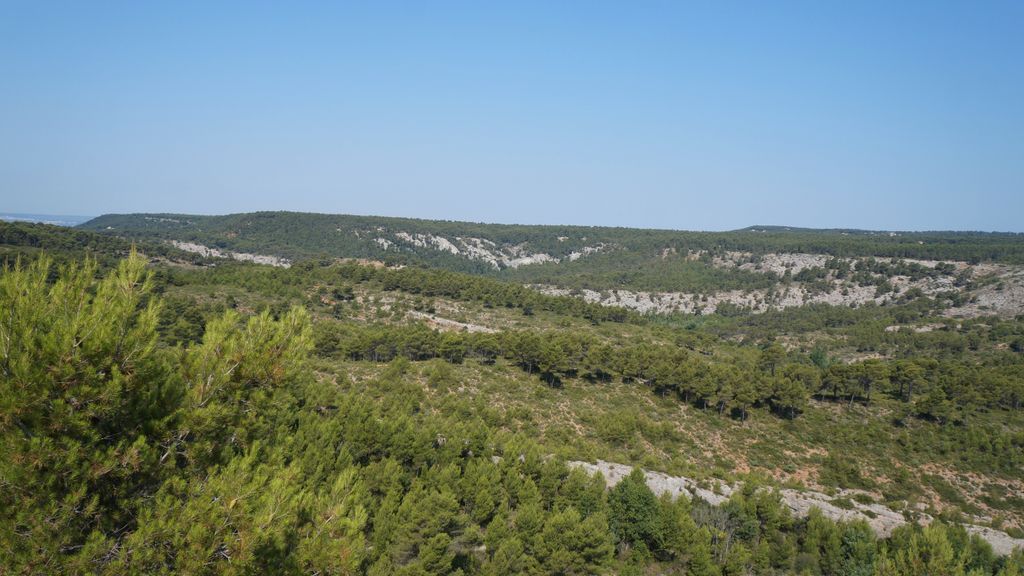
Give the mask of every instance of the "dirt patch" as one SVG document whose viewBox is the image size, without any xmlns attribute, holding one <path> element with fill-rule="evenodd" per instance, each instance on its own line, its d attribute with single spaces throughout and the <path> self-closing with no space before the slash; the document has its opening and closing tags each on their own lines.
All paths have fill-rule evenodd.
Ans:
<svg viewBox="0 0 1024 576">
<path fill-rule="evenodd" d="M 408 316 L 415 319 L 422 320 L 430 327 L 441 331 L 479 333 L 495 333 L 499 330 L 476 324 L 460 322 L 453 320 L 422 312 L 414 311 L 409 311 Z"/>
</svg>

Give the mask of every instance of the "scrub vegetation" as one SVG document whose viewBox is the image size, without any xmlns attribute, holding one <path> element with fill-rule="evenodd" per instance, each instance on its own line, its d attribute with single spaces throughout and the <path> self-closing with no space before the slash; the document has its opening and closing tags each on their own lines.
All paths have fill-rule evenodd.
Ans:
<svg viewBox="0 0 1024 576">
<path fill-rule="evenodd" d="M 550 273 L 563 285 L 622 282 L 637 290 L 689 281 L 693 286 L 774 288 L 784 276 L 721 267 L 697 258 L 667 276 L 658 268 L 663 250 L 795 251 L 846 258 L 921 258 L 1017 265 L 1024 243 L 1012 235 L 954 234 L 887 235 L 762 229 L 716 235 L 616 229 L 519 227 L 271 213 L 225 217 L 104 217 L 89 225 L 108 234 L 38 225 L 0 224 L 0 477 L 0 573 L 520 574 L 880 574 L 1020 574 L 1022 552 L 1000 555 L 969 524 L 1024 538 L 1024 317 L 983 315 L 955 319 L 953 298 L 921 295 L 857 307 L 817 304 L 764 312 L 726 309 L 714 314 L 644 314 L 567 295 L 545 295 L 522 285 Z M 486 238 L 565 260 L 511 268 L 444 252 L 374 252 L 352 232 L 380 227 L 437 237 Z M 717 507 L 699 498 L 655 496 L 639 469 L 613 486 L 569 463 L 602 460 L 690 478 L 712 490 L 725 482 L 738 487 Z M 816 510 L 798 517 L 779 498 L 781 488 L 826 492 L 839 509 L 878 504 L 900 511 L 910 522 L 881 537 L 865 520 L 836 520 Z M 169 239 L 294 259 L 290 269 L 201 257 L 168 246 Z M 353 239 L 316 243 L 299 232 L 327 227 Z M 605 248 L 570 260 L 567 255 L 600 244 Z M 220 233 L 260 225 L 227 241 Z"/>
</svg>

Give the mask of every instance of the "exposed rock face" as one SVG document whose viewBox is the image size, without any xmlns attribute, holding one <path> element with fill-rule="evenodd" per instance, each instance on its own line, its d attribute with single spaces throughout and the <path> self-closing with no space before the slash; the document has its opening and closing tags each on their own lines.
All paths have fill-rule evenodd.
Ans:
<svg viewBox="0 0 1024 576">
<path fill-rule="evenodd" d="M 856 491 L 842 491 L 834 498 L 820 492 L 778 489 L 781 500 L 797 517 L 806 517 L 812 508 L 818 508 L 826 517 L 838 521 L 865 520 L 879 537 L 889 537 L 897 527 L 910 522 L 904 515 L 881 504 L 864 504 L 848 499 Z M 644 470 L 647 486 L 657 495 L 669 494 L 673 499 L 683 495 L 689 498 L 698 497 L 715 506 L 723 504 L 739 486 L 717 481 L 715 491 L 700 487 L 693 479 Z M 977 534 L 991 544 L 996 554 L 1009 555 L 1015 548 L 1024 548 L 1024 539 L 1014 538 L 1001 531 L 986 527 L 968 524 L 963 526 L 970 534 Z M 608 487 L 613 487 L 632 472 L 632 466 L 601 461 L 594 463 L 574 461 L 568 463 L 570 467 L 582 469 L 591 474 L 601 472 Z M 932 521 L 932 517 L 922 513 L 915 513 L 915 520 L 925 526 Z M 844 506 L 853 505 L 852 509 L 836 505 L 837 498 L 843 498 Z"/>
<path fill-rule="evenodd" d="M 694 480 L 684 477 L 673 477 L 659 472 L 649 471 L 644 471 L 647 484 L 656 495 L 660 496 L 667 493 L 674 498 L 684 495 L 688 498 L 699 497 L 711 504 L 716 506 L 725 502 L 734 489 L 731 485 L 723 484 L 719 487 L 722 493 L 718 493 L 699 487 Z M 599 460 L 596 464 L 574 461 L 568 463 L 570 467 L 579 468 L 584 470 L 591 474 L 600 472 L 604 477 L 608 487 L 613 487 L 632 472 L 633 467 Z"/>
<path fill-rule="evenodd" d="M 572 252 L 568 255 L 568 261 L 575 261 L 584 256 L 601 251 L 605 248 L 603 244 L 598 246 L 584 246 L 581 250 Z"/>
<path fill-rule="evenodd" d="M 880 504 L 864 504 L 850 500 L 854 508 L 848 509 L 834 505 L 832 498 L 822 493 L 813 491 L 801 491 L 790 489 L 779 489 L 782 500 L 797 517 L 806 517 L 812 508 L 818 508 L 825 516 L 835 520 L 851 521 L 856 520 L 866 520 L 879 537 L 889 537 L 896 528 L 909 522 L 904 515 Z M 919 514 L 919 521 L 926 523 L 931 522 L 931 517 L 925 514 Z M 847 492 L 840 492 L 840 497 L 844 496 Z"/>
<path fill-rule="evenodd" d="M 460 250 L 448 240 L 442 237 L 429 234 L 411 234 L 404 232 L 397 232 L 394 237 L 418 247 L 431 247 L 438 250 L 448 252 L 457 255 L 461 254 Z"/>
<path fill-rule="evenodd" d="M 739 306 L 755 312 L 801 306 L 813 303 L 824 303 L 836 305 L 857 305 L 873 302 L 880 304 L 894 299 L 891 293 L 881 297 L 875 297 L 875 286 L 857 286 L 831 292 L 813 293 L 804 288 L 800 283 L 794 283 L 782 291 L 764 289 L 744 291 L 738 290 L 724 291 L 705 295 L 681 292 L 651 292 L 620 290 L 600 292 L 586 289 L 575 291 L 550 285 L 527 285 L 531 288 L 548 295 L 565 296 L 578 294 L 587 302 L 610 306 L 623 307 L 643 313 L 661 313 L 714 314 L 723 303 Z"/>
<path fill-rule="evenodd" d="M 757 313 L 812 304 L 856 306 L 872 303 L 880 305 L 895 302 L 912 289 L 930 297 L 940 293 L 967 291 L 958 282 L 958 275 L 991 279 L 966 294 L 971 297 L 966 305 L 946 310 L 946 316 L 971 317 L 990 314 L 1011 317 L 1024 312 L 1024 267 L 996 264 L 970 265 L 964 262 L 951 262 L 952 271 L 913 279 L 908 276 L 893 276 L 887 279 L 889 291 L 879 291 L 876 285 L 860 285 L 850 280 L 837 278 L 833 271 L 817 282 L 787 281 L 766 289 L 725 290 L 704 294 L 681 292 L 651 292 L 624 290 L 575 290 L 549 285 L 528 285 L 543 294 L 563 296 L 576 295 L 591 303 L 627 308 L 643 313 L 661 313 L 709 314 L 717 312 L 724 304 L 741 307 Z M 756 264 L 748 261 L 752 256 L 746 253 L 731 252 L 711 260 L 712 266 L 782 276 L 788 273 L 794 276 L 807 269 L 823 268 L 831 257 L 815 254 L 767 254 L 759 256 Z M 881 258 L 876 260 L 895 264 L 901 262 L 935 270 L 938 261 Z M 701 257 L 700 253 L 691 253 L 687 258 L 694 259 Z M 840 259 L 853 266 L 857 259 Z"/>
<path fill-rule="evenodd" d="M 957 316 L 970 317 L 991 314 L 1010 315 L 1024 313 L 1024 268 L 990 264 L 976 266 L 980 273 L 990 274 L 996 278 L 997 282 L 989 283 L 974 292 L 974 297 L 971 302 L 961 307 L 949 311 L 949 316 Z"/>
<path fill-rule="evenodd" d="M 227 251 L 222 251 L 218 249 L 194 243 L 171 240 L 170 243 L 177 248 L 185 251 L 199 254 L 205 257 L 221 258 L 225 258 L 278 267 L 289 268 L 291 265 L 291 261 L 287 259 L 274 256 Z"/>
<path fill-rule="evenodd" d="M 391 234 L 392 238 L 377 237 L 373 240 L 386 250 L 403 245 L 419 248 L 438 250 L 469 259 L 486 262 L 496 270 L 545 263 L 557 263 L 563 260 L 573 261 L 590 254 L 604 250 L 606 245 L 585 246 L 561 258 L 542 252 L 530 252 L 525 244 L 513 245 L 496 243 L 485 238 L 465 237 L 455 237 L 451 239 L 431 234 L 411 233 L 401 231 Z M 569 240 L 561 236 L 560 241 Z M 378 228 L 378 232 L 386 232 L 382 229 Z"/>
</svg>

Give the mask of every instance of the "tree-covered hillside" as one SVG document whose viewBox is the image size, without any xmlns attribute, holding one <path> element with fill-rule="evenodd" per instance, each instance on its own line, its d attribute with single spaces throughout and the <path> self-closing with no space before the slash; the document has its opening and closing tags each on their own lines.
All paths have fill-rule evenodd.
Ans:
<svg viewBox="0 0 1024 576">
<path fill-rule="evenodd" d="M 614 275 L 653 268 L 659 272 L 643 274 L 650 280 L 640 287 L 663 289 L 688 289 L 696 269 L 705 267 L 699 261 L 664 262 L 666 254 L 740 251 L 756 255 L 777 252 L 811 253 L 845 257 L 885 257 L 982 262 L 1024 263 L 1024 236 L 1017 234 L 944 232 L 900 233 L 798 230 L 760 227 L 732 232 L 695 232 L 571 226 L 539 226 L 484 224 L 378 217 L 276 212 L 263 212 L 222 216 L 201 216 L 166 214 L 105 215 L 80 225 L 85 229 L 134 238 L 152 238 L 185 241 L 238 252 L 266 254 L 296 259 L 324 256 L 379 259 L 395 263 L 418 263 L 457 271 L 488 273 L 519 268 L 521 280 L 530 281 L 531 264 L 549 262 L 574 263 L 596 287 L 616 286 Z M 740 286 L 757 284 L 749 275 L 738 274 L 728 281 Z M 670 268 L 674 266 L 684 268 L 679 273 Z"/>
<path fill-rule="evenodd" d="M 44 252 L 52 257 L 71 259 L 89 256 L 109 262 L 127 256 L 133 245 L 133 241 L 115 236 L 104 235 L 49 224 L 0 221 L 0 261 L 11 263 L 18 258 L 31 258 Z M 141 239 L 134 242 L 149 255 L 154 258 L 171 258 L 178 261 L 192 263 L 200 263 L 206 261 L 200 256 L 177 249 L 159 240 Z"/>
<path fill-rule="evenodd" d="M 730 314 L 767 311 L 821 304 L 851 306 L 888 305 L 924 296 L 953 303 L 958 309 L 950 314 L 966 317 L 994 314 L 1009 318 L 1024 313 L 1024 247 L 1024 236 L 1017 234 L 951 233 L 885 233 L 844 230 L 813 230 L 759 227 L 733 232 L 710 233 L 567 226 L 511 226 L 387 218 L 269 212 L 223 216 L 145 215 L 106 215 L 85 224 L 85 228 L 133 241 L 160 242 L 203 255 L 284 265 L 305 260 L 354 259 L 470 273 L 520 283 L 547 294 L 577 296 L 591 303 L 627 308 L 641 313 Z"/>
<path fill-rule="evenodd" d="M 286 269 L 238 262 L 192 260 L 178 251 L 145 260 L 120 241 L 87 232 L 16 226 L 1 236 L 7 263 L 0 280 L 0 573 L 583 574 L 914 574 L 1018 574 L 1024 557 L 996 554 L 989 542 L 1018 543 L 1024 529 L 1024 319 L 989 317 L 958 321 L 941 315 L 952 303 L 924 296 L 885 306 L 796 308 L 765 314 L 646 316 L 565 296 L 549 296 L 494 278 L 441 270 L 310 259 Z M 613 461 L 690 478 L 719 499 L 657 497 L 639 471 L 611 487 L 569 462 Z M 829 510 L 797 514 L 781 490 L 820 491 Z M 874 513 L 891 510 L 902 525 L 880 534 Z"/>
</svg>

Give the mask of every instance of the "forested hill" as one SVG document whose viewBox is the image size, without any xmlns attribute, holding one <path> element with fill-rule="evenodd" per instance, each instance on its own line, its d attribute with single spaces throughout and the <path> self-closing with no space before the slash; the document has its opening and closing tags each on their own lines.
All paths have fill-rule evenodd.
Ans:
<svg viewBox="0 0 1024 576">
<path fill-rule="evenodd" d="M 340 215 L 265 212 L 222 216 L 197 216 L 166 214 L 106 215 L 83 224 L 82 228 L 135 241 L 160 242 L 202 254 L 284 266 L 304 260 L 363 259 L 483 275 L 523 284 L 550 295 L 581 297 L 592 303 L 628 308 L 641 313 L 704 315 L 717 312 L 746 314 L 816 304 L 851 306 L 882 305 L 926 297 L 956 306 L 955 315 L 972 316 L 994 314 L 1010 318 L 1024 311 L 1024 235 L 1005 233 L 947 232 L 876 232 L 852 230 L 814 230 L 759 226 L 733 232 L 696 232 L 599 227 L 504 225 Z"/>
<path fill-rule="evenodd" d="M 0 574 L 368 574 L 376 576 L 596 574 L 1020 576 L 1024 555 L 1024 466 L 1024 317 L 946 318 L 944 302 L 923 297 L 883 306 L 793 308 L 759 315 L 642 316 L 467 273 L 316 258 L 284 268 L 185 255 L 164 246 L 53 226 L 0 222 L 0 467 Z"/>
<path fill-rule="evenodd" d="M 283 212 L 259 212 L 218 216 L 167 214 L 104 215 L 82 224 L 81 228 L 130 237 L 145 237 L 189 242 L 240 252 L 268 254 L 293 259 L 323 256 L 385 259 L 431 265 L 459 271 L 480 272 L 517 268 L 531 264 L 576 262 L 598 254 L 614 254 L 616 261 L 630 262 L 632 258 L 683 256 L 703 251 L 733 251 L 763 254 L 780 252 L 821 254 L 846 257 L 885 257 L 976 262 L 1024 263 L 1024 235 L 1008 233 L 952 232 L 878 232 L 843 230 L 816 230 L 760 226 L 729 232 L 701 232 L 601 227 L 486 224 L 399 218 Z"/>
</svg>

